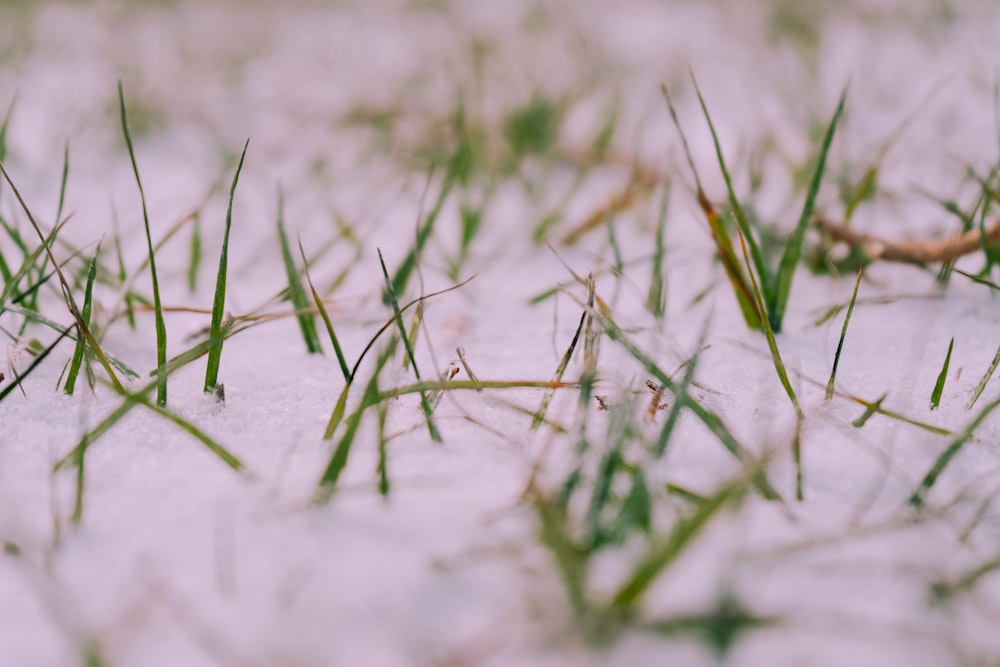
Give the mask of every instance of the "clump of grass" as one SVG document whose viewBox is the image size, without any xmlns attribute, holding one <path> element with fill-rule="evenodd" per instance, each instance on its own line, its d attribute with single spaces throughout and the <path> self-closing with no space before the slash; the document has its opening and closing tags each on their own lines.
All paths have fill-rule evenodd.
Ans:
<svg viewBox="0 0 1000 667">
<path fill-rule="evenodd" d="M 204 387 L 204 393 L 215 393 L 218 383 L 218 376 L 225 334 L 223 325 L 227 279 L 228 255 L 228 246 L 232 220 L 233 203 L 240 173 L 242 169 L 249 144 L 247 139 L 236 169 L 230 190 L 224 231 L 223 244 L 221 248 L 213 306 L 208 345 L 208 357 Z"/>
<path fill-rule="evenodd" d="M 812 218 L 816 198 L 825 172 L 826 160 L 846 99 L 846 88 L 842 93 L 821 144 L 815 170 L 806 192 L 803 207 L 796 225 L 785 241 L 783 252 L 776 271 L 769 267 L 748 217 L 735 192 L 718 137 L 706 104 L 695 81 L 695 87 L 701 108 L 712 136 L 717 158 L 726 186 L 730 212 L 736 223 L 738 232 L 745 238 L 753 264 L 750 272 L 756 271 L 763 300 L 763 307 L 755 303 L 752 286 L 741 268 L 733 247 L 733 243 L 719 215 L 704 192 L 672 102 L 665 86 L 661 86 L 671 117 L 681 136 L 686 158 L 695 178 L 699 204 L 708 221 L 712 236 L 746 322 L 751 329 L 763 329 L 763 318 L 767 317 L 770 328 L 777 334 L 781 331 L 796 267 L 802 254 L 805 232 Z"/>
</svg>

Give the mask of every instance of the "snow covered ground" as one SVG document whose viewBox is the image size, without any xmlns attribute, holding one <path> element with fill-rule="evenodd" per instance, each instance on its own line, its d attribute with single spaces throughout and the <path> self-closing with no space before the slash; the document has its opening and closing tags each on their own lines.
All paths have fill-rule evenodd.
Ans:
<svg viewBox="0 0 1000 667">
<path fill-rule="evenodd" d="M 234 201 L 225 310 L 250 327 L 226 341 L 220 363 L 225 403 L 204 393 L 204 356 L 170 375 L 167 409 L 245 463 L 237 473 L 182 427 L 140 404 L 93 441 L 86 437 L 125 402 L 96 360 L 67 397 L 62 374 L 75 349 L 66 338 L 0 404 L 0 666 L 393 665 L 996 665 L 1000 659 L 1000 463 L 996 381 L 967 409 L 997 349 L 996 295 L 958 272 L 942 288 L 936 270 L 878 261 L 868 263 L 840 358 L 834 400 L 823 400 L 845 312 L 816 324 L 831 307 L 849 302 L 855 278 L 798 269 L 778 346 L 804 414 L 799 435 L 803 500 L 796 499 L 796 415 L 760 332 L 748 330 L 720 263 L 659 84 L 670 89 L 708 197 L 724 210 L 727 192 L 688 71 L 697 76 L 740 198 L 783 237 L 795 224 L 824 130 L 845 87 L 848 100 L 831 148 L 815 211 L 837 221 L 870 167 L 876 188 L 853 212 L 851 226 L 886 239 L 949 237 L 960 225 L 940 201 L 970 212 L 985 189 L 996 196 L 1000 129 L 1000 13 L 989 0 L 515 1 L 9 3 L 0 6 L 0 113 L 12 109 L 0 145 L 4 165 L 43 229 L 70 215 L 52 248 L 82 304 L 89 260 L 102 244 L 91 320 L 103 349 L 144 377 L 123 382 L 136 392 L 157 365 L 154 313 L 141 308 L 129 327 L 115 246 L 136 295 L 153 302 L 142 210 L 120 123 L 116 82 L 121 80 L 155 243 L 184 221 L 156 255 L 171 358 L 206 338 L 231 182 L 244 141 L 251 139 Z M 394 311 L 383 303 L 379 248 L 391 274 L 404 262 L 442 192 L 443 206 L 400 301 L 472 281 L 424 302 L 414 353 L 424 381 L 456 368 L 455 381 L 509 382 L 505 389 L 446 388 L 432 412 L 443 443 L 432 442 L 417 392 L 383 400 L 366 410 L 342 476 L 318 495 L 319 482 L 351 419 L 323 436 L 346 382 L 321 320 L 316 320 L 324 354 L 308 354 L 291 306 L 277 228 L 279 188 L 296 264 L 300 240 L 350 366 Z M 73 322 L 54 277 L 44 283 L 30 312 L 32 271 L 5 294 L 0 321 L 7 344 L 2 392 Z M 582 336 L 539 429 L 531 424 L 552 379 L 585 311 L 588 271 L 612 325 L 592 348 Z M 668 389 L 648 412 L 654 374 L 622 337 L 680 384 L 691 357 L 698 356 L 688 401 L 720 422 L 683 410 L 662 457 L 651 453 L 676 400 Z M 13 273 L 39 241 L 7 183 L 0 184 L 1 253 Z M 400 344 L 377 377 L 383 392 L 416 381 Z M 348 395 L 347 416 L 358 407 L 393 324 L 365 358 Z M 622 584 L 660 554 L 662 566 L 632 602 Z M 950 444 L 958 451 L 916 506 L 908 501 Z M 589 516 L 604 465 L 618 456 L 603 515 Z M 938 409 L 928 405 L 951 338 L 955 344 Z M 666 313 L 647 306 L 656 264 L 661 263 Z M 575 383 L 587 377 L 586 347 L 597 356 L 593 396 Z M 557 496 L 577 468 L 581 479 L 562 514 Z M 766 500 L 753 480 L 762 467 L 781 500 Z M 86 441 L 85 467 L 54 465 Z M 666 194 L 663 260 L 656 259 L 658 216 Z M 624 540 L 595 538 L 594 525 L 622 526 Z M 956 265 L 975 275 L 986 261 L 980 249 Z M 726 433 L 746 451 L 742 462 L 725 450 Z M 68 153 L 65 204 L 59 216 L 61 173 Z M 811 228 L 805 254 L 821 242 Z"/>
</svg>

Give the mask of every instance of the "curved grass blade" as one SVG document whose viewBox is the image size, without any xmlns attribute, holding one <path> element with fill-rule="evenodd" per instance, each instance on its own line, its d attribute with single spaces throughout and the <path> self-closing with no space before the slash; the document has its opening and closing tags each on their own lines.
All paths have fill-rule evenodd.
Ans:
<svg viewBox="0 0 1000 667">
<path fill-rule="evenodd" d="M 351 373 L 347 365 L 345 357 L 338 338 L 336 334 L 330 317 L 321 297 L 317 291 L 311 279 L 309 269 L 309 265 L 302 246 L 301 239 L 299 239 L 299 250 L 304 263 L 304 272 L 316 307 L 324 323 L 340 367 L 342 371 L 345 382 L 349 383 L 351 378 Z"/>
<path fill-rule="evenodd" d="M 119 79 L 118 86 L 118 91 L 121 125 L 140 196 L 146 238 L 154 304 L 154 314 L 156 335 L 157 367 L 161 368 L 167 363 L 167 340 L 155 260 L 155 254 L 150 227 L 147 205 L 135 155 L 134 147 L 130 133 L 122 84 Z M 167 404 L 167 374 L 159 374 L 157 388 L 157 403 L 161 408 Z"/>
<path fill-rule="evenodd" d="M 400 333 L 407 356 L 413 368 L 414 374 L 417 380 L 422 381 L 415 358 L 413 349 L 405 327 L 393 284 L 390 278 L 380 250 L 378 249 L 378 255 L 385 282 L 386 294 L 394 313 L 394 318 Z M 420 392 L 421 407 L 424 413 L 431 439 L 435 442 L 441 442 L 441 436 L 434 422 L 432 409 L 425 392 Z"/>
<path fill-rule="evenodd" d="M 204 388 L 204 393 L 214 393 L 218 380 L 218 376 L 225 333 L 223 329 L 223 318 L 224 314 L 228 263 L 228 246 L 231 228 L 233 204 L 236 189 L 245 158 L 249 143 L 249 138 L 244 146 L 230 189 L 224 232 L 223 243 L 220 255 L 209 336 L 208 355 Z"/>
<path fill-rule="evenodd" d="M 767 306 L 772 327 L 775 331 L 780 332 L 789 297 L 795 269 L 800 259 L 806 229 L 812 217 L 816 198 L 825 169 L 827 156 L 840 118 L 842 114 L 847 94 L 846 86 L 841 94 L 837 107 L 824 137 L 814 174 L 807 192 L 805 202 L 797 225 L 787 240 L 779 266 L 774 287 L 770 292 Z"/>
</svg>

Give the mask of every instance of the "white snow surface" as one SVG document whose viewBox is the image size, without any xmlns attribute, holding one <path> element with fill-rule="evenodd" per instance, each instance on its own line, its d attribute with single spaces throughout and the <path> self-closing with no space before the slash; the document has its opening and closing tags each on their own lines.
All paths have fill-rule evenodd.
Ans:
<svg viewBox="0 0 1000 667">
<path fill-rule="evenodd" d="M 223 405 L 202 393 L 204 358 L 170 376 L 168 407 L 238 455 L 251 474 L 235 474 L 187 432 L 139 406 L 87 449 L 83 520 L 71 524 L 77 473 L 52 467 L 124 400 L 104 383 L 66 397 L 57 383 L 73 348 L 66 340 L 0 406 L 0 666 L 402 665 L 993 665 L 1000 661 L 1000 575 L 985 573 L 945 604 L 931 605 L 931 584 L 957 580 L 999 557 L 1000 420 L 989 415 L 943 473 L 919 514 L 906 500 L 953 439 L 880 415 L 855 428 L 864 407 L 844 398 L 822 400 L 844 315 L 814 325 L 828 307 L 848 301 L 854 279 L 797 273 L 779 346 L 806 414 L 801 439 L 806 500 L 794 500 L 793 413 L 761 335 L 747 329 L 720 267 L 658 85 L 670 86 L 709 197 L 722 203 L 726 192 L 687 71 L 696 73 L 740 192 L 748 192 L 752 152 L 767 145 L 757 209 L 790 230 L 802 202 L 787 174 L 808 158 L 845 85 L 848 107 L 830 153 L 830 174 L 861 172 L 902 126 L 880 165 L 881 196 L 860 208 L 853 224 L 888 238 L 945 236 L 957 225 L 927 193 L 968 206 L 977 196 L 968 168 L 984 176 L 997 161 L 1000 10 L 992 2 L 965 0 L 815 2 L 749 1 L 190 2 L 17 3 L 0 7 L 0 109 L 13 101 L 5 166 L 43 226 L 55 219 L 64 146 L 71 152 L 63 237 L 88 256 L 118 228 L 129 273 L 146 258 L 140 203 L 118 122 L 116 81 L 123 81 L 154 238 L 202 203 L 203 260 L 195 293 L 185 286 L 190 234 L 187 226 L 156 255 L 165 305 L 210 309 L 229 184 L 243 141 L 251 139 L 233 210 L 227 311 L 288 310 L 270 300 L 287 284 L 275 230 L 277 187 L 283 187 L 288 230 L 310 253 L 337 236 L 336 219 L 352 227 L 361 245 L 335 244 L 310 270 L 318 286 L 353 266 L 329 307 L 350 362 L 392 313 L 381 302 L 380 248 L 391 271 L 412 246 L 417 218 L 431 206 L 442 178 L 414 166 L 345 116 L 358 109 L 402 108 L 394 142 L 416 144 L 465 97 L 472 112 L 494 122 L 535 95 L 575 96 L 558 141 L 585 147 L 611 102 L 621 105 L 614 150 L 662 169 L 671 182 L 666 234 L 667 314 L 658 321 L 644 309 L 660 192 L 618 216 L 614 226 L 625 274 L 614 276 L 615 251 L 601 230 L 570 246 L 557 240 L 626 184 L 629 167 L 597 169 L 575 190 L 571 175 L 531 161 L 498 186 L 461 277 L 478 274 L 467 286 L 428 301 L 415 355 L 426 377 L 441 373 L 460 348 L 482 380 L 548 380 L 573 335 L 587 291 L 567 271 L 595 272 L 597 291 L 641 347 L 671 372 L 696 352 L 704 321 L 711 319 L 692 392 L 753 452 L 770 455 L 769 474 L 786 501 L 768 502 L 755 495 L 711 525 L 655 585 L 641 607 L 645 618 L 706 614 L 724 590 L 778 624 L 747 632 L 721 658 L 693 634 L 663 636 L 633 628 L 595 644 L 576 621 L 524 493 L 533 473 L 553 489 L 567 472 L 575 439 L 529 426 L 542 390 L 449 391 L 435 413 L 445 442 L 432 443 L 414 395 L 390 402 L 389 496 L 378 494 L 375 419 L 366 420 L 332 499 L 311 502 L 334 445 L 322 433 L 345 382 L 333 354 L 307 355 L 294 318 L 279 318 L 228 339 L 222 354 Z M 875 262 L 869 267 L 858 298 L 897 297 L 888 303 L 858 303 L 839 363 L 838 390 L 959 434 L 1000 391 L 992 381 L 972 412 L 964 409 L 998 344 L 996 297 L 958 275 L 942 290 L 929 270 Z M 712 434 L 688 414 L 682 418 L 665 457 L 647 472 L 651 487 L 674 483 L 706 494 L 740 469 Z M 449 199 L 406 299 L 453 285 L 445 269 L 458 244 L 459 194 Z M 103 334 L 104 349 L 145 375 L 156 366 L 153 314 L 144 312 L 133 331 L 120 319 Z M 622 348 L 601 341 L 598 392 L 614 399 L 643 389 L 647 374 Z M 26 341 L 53 342 L 52 329 L 34 323 L 15 341 L 22 317 L 7 312 L 0 320 L 8 337 L 5 386 L 31 363 Z M 169 352 L 178 355 L 210 320 L 202 313 L 167 313 Z M 593 566 L 594 590 L 608 590 L 636 551 L 629 544 Z M 812 19 L 816 38 L 801 44 L 771 31 L 781 12 Z M 530 239 L 533 226 L 554 209 L 566 215 L 551 237 L 559 255 Z M 929 395 L 952 337 L 951 370 L 938 411 L 929 411 Z M 57 287 L 45 286 L 41 301 L 45 317 L 69 324 Z M 549 418 L 574 424 L 577 392 L 558 393 Z M 0 211 L 29 239 L 25 216 L 4 183 Z M 118 289 L 96 285 L 97 319 L 121 306 Z M 835 216 L 839 210 L 834 176 L 827 177 L 816 207 Z M 383 374 L 383 386 L 414 380 L 397 355 Z M 530 299 L 562 282 L 566 293 L 533 305 Z M 968 272 L 982 267 L 982 253 L 958 262 Z M 591 420 L 598 434 L 609 417 L 594 406 Z M 690 508 L 674 499 L 659 521 Z M 583 361 L 574 357 L 565 379 L 579 378 Z M 7 238 L 0 246 L 9 262 L 20 256 Z M 149 271 L 142 271 L 136 289 L 149 295 Z"/>
</svg>

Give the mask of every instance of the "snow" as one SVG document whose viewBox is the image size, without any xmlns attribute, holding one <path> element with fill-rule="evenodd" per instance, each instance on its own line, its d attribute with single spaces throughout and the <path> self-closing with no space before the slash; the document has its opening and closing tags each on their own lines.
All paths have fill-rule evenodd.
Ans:
<svg viewBox="0 0 1000 667">
<path fill-rule="evenodd" d="M 201 215 L 204 257 L 195 294 L 186 288 L 188 229 L 157 254 L 164 304 L 210 309 L 229 181 L 243 141 L 251 140 L 234 210 L 227 309 L 235 314 L 288 308 L 270 301 L 286 284 L 274 227 L 278 183 L 285 191 L 288 230 L 311 252 L 336 236 L 339 218 L 361 239 L 360 251 L 341 241 L 311 269 L 318 286 L 352 266 L 330 309 L 350 362 L 392 313 L 380 303 L 379 247 L 390 269 L 401 262 L 442 181 L 417 168 L 343 117 L 358 109 L 404 107 L 396 141 L 412 146 L 452 113 L 460 91 L 474 112 L 493 121 L 534 94 L 578 97 L 559 140 L 585 146 L 610 102 L 622 103 L 615 149 L 671 175 L 667 238 L 667 316 L 657 322 L 643 309 L 659 192 L 618 218 L 615 229 L 627 270 L 618 280 L 607 234 L 598 230 L 571 247 L 557 240 L 625 184 L 626 169 L 601 168 L 572 190 L 572 176 L 533 159 L 499 185 L 463 276 L 479 274 L 467 287 L 429 300 L 416 352 L 425 377 L 440 373 L 461 348 L 482 380 L 548 380 L 574 332 L 586 290 L 578 285 L 535 306 L 529 299 L 560 283 L 591 270 L 618 323 L 671 372 L 695 352 L 703 323 L 711 318 L 694 394 L 753 452 L 771 454 L 769 474 L 788 501 L 782 506 L 750 495 L 737 512 L 720 516 L 653 588 L 642 609 L 649 618 L 706 613 L 727 589 L 757 614 L 782 620 L 741 636 L 724 659 L 728 665 L 993 665 L 1000 657 L 1000 580 L 988 573 L 945 605 L 930 605 L 931 584 L 960 578 L 1000 553 L 998 418 L 987 417 L 935 486 L 921 515 L 905 502 L 950 439 L 880 415 L 855 429 L 862 407 L 845 399 L 822 400 L 843 317 L 813 326 L 827 307 L 848 301 L 854 279 L 797 274 L 779 345 L 806 413 L 802 436 L 806 500 L 796 503 L 789 444 L 796 421 L 760 334 L 747 331 L 718 264 L 657 85 L 669 85 L 708 193 L 721 203 L 725 192 L 687 71 L 695 71 L 741 193 L 748 191 L 747 165 L 758 146 L 769 146 L 758 205 L 763 215 L 792 223 L 799 205 L 788 173 L 812 153 L 811 124 L 827 122 L 842 89 L 849 84 L 848 110 L 831 151 L 831 174 L 866 167 L 912 113 L 881 165 L 883 196 L 859 209 L 855 225 L 888 238 L 943 236 L 956 225 L 924 192 L 969 205 L 977 194 L 965 166 L 985 175 L 998 157 L 995 93 L 1000 14 L 989 1 L 715 2 L 233 2 L 50 3 L 0 7 L 0 109 L 15 98 L 5 165 L 43 225 L 55 219 L 63 147 L 71 146 L 64 238 L 88 254 L 115 234 L 110 209 L 116 210 L 129 273 L 146 257 L 139 202 L 117 119 L 116 80 L 123 81 L 155 238 L 211 195 Z M 72 347 L 64 342 L 0 408 L 0 666 L 315 665 L 712 665 L 718 658 L 693 635 L 661 636 L 628 628 L 609 643 L 590 643 L 575 619 L 524 492 L 533 474 L 554 485 L 567 473 L 574 439 L 528 426 L 542 391 L 450 391 L 436 412 L 445 443 L 432 443 L 413 395 L 390 404 L 389 498 L 377 493 L 375 423 L 367 421 L 331 501 L 311 502 L 333 446 L 321 436 L 344 383 L 334 355 L 307 356 L 294 319 L 283 317 L 227 340 L 222 359 L 225 405 L 202 394 L 203 359 L 171 375 L 169 408 L 238 454 L 252 474 L 235 474 L 187 433 L 139 406 L 87 450 L 84 520 L 70 524 L 77 475 L 51 468 L 123 400 L 104 384 L 66 397 L 56 385 Z M 987 289 L 956 276 L 945 291 L 918 268 L 873 263 L 858 297 L 899 296 L 889 304 L 858 304 L 849 328 L 837 388 L 958 434 L 998 391 L 991 382 L 973 412 L 964 408 L 997 347 L 995 300 Z M 651 486 L 673 482 L 705 494 L 740 471 L 737 462 L 701 424 L 685 414 L 665 459 L 648 469 Z M 451 286 L 445 267 L 457 244 L 459 199 L 449 198 L 418 275 L 425 293 Z M 104 348 L 144 374 L 156 366 L 152 315 L 144 313 L 133 332 L 120 320 L 105 333 Z M 647 375 L 623 349 L 605 337 L 599 353 L 600 392 L 621 402 Z M 769 34 L 777 12 L 818 14 L 815 44 Z M 594 563 L 594 589 L 611 591 L 636 549 L 631 543 Z M 204 313 L 167 314 L 170 354 L 209 323 Z M 21 343 L 9 339 L 7 383 L 30 363 L 26 340 L 52 341 L 52 330 L 33 324 Z M 530 240 L 533 225 L 554 210 L 566 214 L 553 239 L 560 256 Z M 956 345 L 939 411 L 927 405 L 950 338 Z M 549 417 L 572 425 L 577 393 L 558 393 Z M 99 319 L 121 305 L 118 290 L 98 284 Z M 44 292 L 42 313 L 69 322 L 56 289 Z M 382 387 L 413 381 L 396 357 L 382 377 Z M 28 229 L 5 184 L 0 213 Z M 819 210 L 838 213 L 835 187 L 824 185 Z M 21 317 L 6 313 L 0 323 L 15 334 Z M 565 379 L 577 379 L 583 362 L 574 358 Z M 600 432 L 609 416 L 595 411 L 592 428 Z M 715 289 L 696 306 L 692 298 L 714 281 Z M 8 261 L 18 256 L 7 239 L 0 245 Z M 959 263 L 976 272 L 982 256 Z"/>
</svg>

